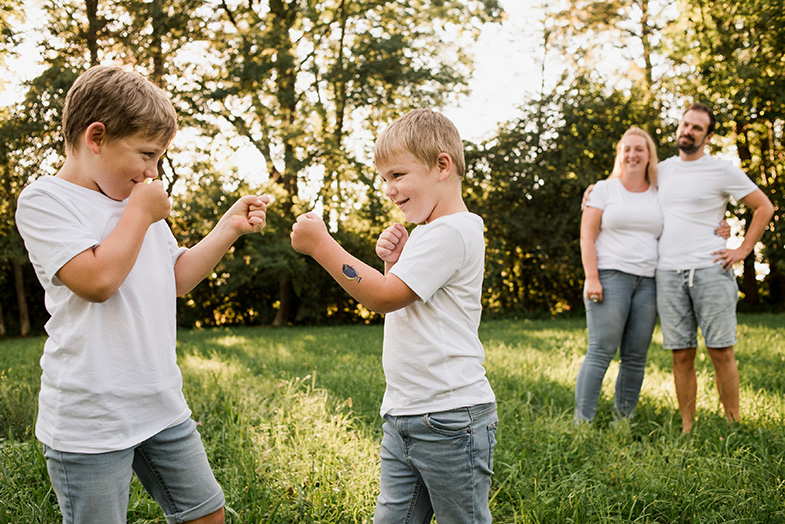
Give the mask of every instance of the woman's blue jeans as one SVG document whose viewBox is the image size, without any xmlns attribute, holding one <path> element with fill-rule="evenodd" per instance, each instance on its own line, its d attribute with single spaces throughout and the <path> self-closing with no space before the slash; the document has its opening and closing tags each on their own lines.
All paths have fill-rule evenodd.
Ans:
<svg viewBox="0 0 785 524">
<path fill-rule="evenodd" d="M 588 350 L 577 377 L 575 395 L 575 418 L 577 422 L 592 421 L 595 415 L 604 377 L 611 361 L 619 348 L 620 364 L 616 383 L 613 412 L 615 418 L 633 418 L 644 376 L 648 350 L 657 316 L 655 279 L 651 277 L 642 277 L 615 270 L 602 270 L 598 273 L 603 290 L 603 302 L 594 303 L 587 299 L 584 291 L 588 336 Z"/>
</svg>

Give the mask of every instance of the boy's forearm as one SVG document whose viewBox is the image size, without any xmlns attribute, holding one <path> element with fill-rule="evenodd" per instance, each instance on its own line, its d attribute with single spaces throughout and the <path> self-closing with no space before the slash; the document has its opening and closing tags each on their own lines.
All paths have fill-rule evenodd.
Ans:
<svg viewBox="0 0 785 524">
<path fill-rule="evenodd" d="M 80 297 L 91 302 L 104 302 L 114 295 L 134 267 L 150 223 L 144 216 L 127 209 L 122 215 L 114 229 L 100 244 L 77 255 L 64 265 L 57 273 L 58 279 L 73 292 Z"/>
<path fill-rule="evenodd" d="M 175 266 L 175 277 L 177 296 L 182 296 L 190 291 L 212 272 L 215 267 L 235 241 L 239 238 L 239 234 L 223 221 L 219 221 L 215 228 L 199 242 L 179 257 Z"/>
<path fill-rule="evenodd" d="M 328 241 L 324 242 L 319 250 L 311 255 L 336 281 L 340 286 L 356 300 L 368 308 L 378 313 L 388 313 L 409 305 L 417 299 L 416 295 L 399 279 L 393 275 L 386 275 L 356 258 L 340 246 L 333 238 Z"/>
</svg>

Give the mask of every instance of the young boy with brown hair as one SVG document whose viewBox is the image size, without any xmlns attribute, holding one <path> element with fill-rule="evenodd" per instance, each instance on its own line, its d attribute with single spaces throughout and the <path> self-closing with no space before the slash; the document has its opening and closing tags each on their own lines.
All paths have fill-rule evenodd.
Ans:
<svg viewBox="0 0 785 524">
<path fill-rule="evenodd" d="M 187 293 L 212 270 L 232 243 L 243 234 L 262 231 L 269 197 L 246 196 L 237 201 L 204 239 L 191 249 L 179 248 L 165 219 L 170 213 L 170 200 L 158 176 L 158 162 L 177 130 L 175 110 L 165 92 L 138 74 L 115 66 L 94 66 L 81 75 L 67 93 L 63 116 L 66 160 L 56 175 L 40 177 L 23 190 L 19 198 L 15 220 L 44 291 L 50 318 L 45 327 L 49 336 L 44 347 L 36 436 L 43 443 L 48 470 L 65 523 L 125 523 L 132 470 L 165 513 L 168 522 L 223 523 L 224 494 L 213 476 L 200 438 L 182 392 L 182 377 L 176 362 L 176 297 Z"/>
<path fill-rule="evenodd" d="M 316 259 L 351 296 L 370 309 L 386 314 L 383 353 L 383 365 L 387 383 L 381 410 L 384 422 L 381 458 L 381 488 L 374 519 L 374 524 L 429 523 L 434 514 L 441 523 L 490 523 L 489 496 L 497 419 L 495 397 L 483 369 L 484 349 L 478 337 L 485 249 L 482 218 L 467 211 L 460 190 L 465 167 L 462 141 L 455 126 L 442 114 L 419 108 L 398 119 L 381 134 L 375 146 L 375 163 L 385 183 L 385 194 L 400 208 L 408 222 L 420 224 L 410 233 L 398 222 L 386 229 L 377 240 L 376 253 L 385 263 L 384 274 L 348 254 L 330 235 L 323 221 L 312 212 L 299 216 L 291 234 L 293 248 Z"/>
</svg>

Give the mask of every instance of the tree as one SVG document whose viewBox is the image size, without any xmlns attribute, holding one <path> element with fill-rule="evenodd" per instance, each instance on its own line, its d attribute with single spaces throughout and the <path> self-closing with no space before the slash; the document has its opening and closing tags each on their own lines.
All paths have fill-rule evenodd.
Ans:
<svg viewBox="0 0 785 524">
<path fill-rule="evenodd" d="M 277 195 L 270 222 L 278 223 L 262 240 L 242 240 L 226 260 L 234 281 L 267 287 L 275 280 L 278 296 L 264 303 L 276 305 L 274 323 L 281 324 L 297 318 L 313 318 L 314 310 L 302 305 L 308 302 L 354 319 L 366 315 L 344 294 L 336 292 L 327 306 L 320 300 L 302 300 L 295 293 L 314 295 L 298 276 L 308 269 L 303 258 L 294 255 L 288 243 L 288 228 L 298 212 L 316 205 L 324 208 L 346 243 L 357 242 L 379 227 L 365 212 L 380 193 L 368 162 L 369 145 L 378 126 L 415 104 L 436 106 L 465 89 L 469 60 L 465 48 L 484 22 L 498 18 L 501 12 L 497 0 L 400 1 L 378 0 L 236 2 L 192 0 L 131 0 L 118 3 L 68 0 L 44 3 L 40 26 L 44 71 L 29 83 L 25 101 L 11 109 L 3 135 L 21 137 L 18 141 L 8 140 L 6 218 L 15 242 L 22 243 L 11 224 L 15 199 L 22 187 L 42 174 L 53 174 L 62 160 L 63 146 L 59 125 L 65 94 L 79 73 L 91 65 L 111 61 L 131 65 L 169 91 L 180 116 L 181 133 L 158 168 L 170 191 L 188 196 L 180 212 L 194 211 L 205 220 L 197 224 L 173 213 L 173 228 L 186 245 L 221 210 L 220 190 L 231 193 L 240 186 L 252 192 L 264 190 Z M 261 168 L 254 180 L 238 181 L 233 167 L 225 163 L 240 138 L 261 152 Z M 242 290 L 223 296 L 227 303 L 221 321 L 267 320 L 267 313 L 254 316 Z M 278 262 L 263 267 L 247 256 L 233 258 L 247 246 L 275 251 Z M 202 183 L 213 202 L 196 197 Z M 218 285 L 221 275 L 209 278 L 205 289 Z M 373 205 L 373 210 L 387 212 L 390 207 Z M 216 162 L 214 146 L 223 144 Z M 207 145 L 207 152 L 195 147 L 196 142 Z M 302 189 L 311 180 L 316 189 Z M 233 286 L 221 284 L 222 293 Z"/>
<path fill-rule="evenodd" d="M 679 38 L 674 40 L 672 55 L 680 65 L 681 77 L 678 85 L 684 96 L 709 103 L 719 117 L 718 135 L 726 135 L 727 141 L 714 139 L 719 147 L 729 145 L 735 148 L 741 166 L 775 204 L 774 226 L 765 233 L 758 260 L 768 263 L 769 272 L 762 289 L 769 303 L 782 305 L 785 300 L 785 237 L 781 232 L 785 202 L 785 185 L 783 181 L 783 161 L 785 157 L 785 146 L 782 129 L 785 124 L 785 73 L 780 65 L 785 44 L 785 2 L 781 0 L 756 0 L 740 3 L 723 0 L 704 0 L 694 3 L 685 3 L 680 27 L 676 28 Z M 760 300 L 755 264 L 757 257 L 748 257 L 744 264 L 741 287 L 746 305 L 756 305 Z M 752 215 L 742 208 L 741 222 L 747 224 Z"/>
<path fill-rule="evenodd" d="M 318 203 L 339 223 L 353 210 L 358 181 L 369 171 L 367 159 L 369 147 L 348 142 L 361 129 L 372 138 L 378 126 L 403 111 L 417 105 L 438 106 L 450 95 L 465 88 L 469 61 L 463 46 L 477 35 L 480 25 L 499 16 L 500 10 L 497 0 L 454 0 L 405 2 L 398 0 L 348 0 L 288 2 L 277 0 L 264 3 L 220 4 L 219 16 L 213 22 L 211 55 L 217 66 L 195 83 L 191 99 L 191 110 L 204 126 L 217 125 L 215 118 L 231 124 L 264 157 L 264 170 L 283 191 L 273 210 L 292 222 L 297 213 Z M 276 326 L 289 321 L 291 314 L 293 272 L 282 267 Z M 309 196 L 301 189 L 311 178 L 316 188 Z"/>
<path fill-rule="evenodd" d="M 644 112 L 638 125 L 648 131 L 655 140 L 662 134 L 662 80 L 655 69 L 668 71 L 664 64 L 665 55 L 662 51 L 662 33 L 673 21 L 672 2 L 660 0 L 607 1 L 595 0 L 567 0 L 552 7 L 547 23 L 555 45 L 566 53 L 568 61 L 576 76 L 586 76 L 601 71 L 611 89 L 627 90 L 627 86 L 632 86 L 642 99 Z M 617 56 L 619 60 L 608 60 Z"/>
<path fill-rule="evenodd" d="M 507 125 L 491 140 L 468 154 L 467 200 L 470 208 L 485 217 L 487 249 L 484 303 L 488 312 L 523 312 L 548 311 L 553 314 L 578 308 L 582 302 L 580 290 L 584 277 L 581 263 L 579 239 L 581 197 L 586 186 L 608 176 L 613 166 L 616 143 L 629 126 L 637 124 L 647 111 L 639 92 L 626 93 L 618 91 L 607 94 L 605 87 L 579 77 L 571 85 L 523 108 L 521 116 Z"/>
</svg>

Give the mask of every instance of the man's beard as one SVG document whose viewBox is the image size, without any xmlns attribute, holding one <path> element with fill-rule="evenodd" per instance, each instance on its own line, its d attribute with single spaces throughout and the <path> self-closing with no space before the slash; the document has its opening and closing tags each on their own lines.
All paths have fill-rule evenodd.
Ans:
<svg viewBox="0 0 785 524">
<path fill-rule="evenodd" d="M 678 142 L 678 148 L 683 152 L 689 155 L 693 154 L 700 150 L 703 146 L 703 142 L 699 143 L 693 139 L 693 143 L 682 143 L 681 139 Z"/>
</svg>

